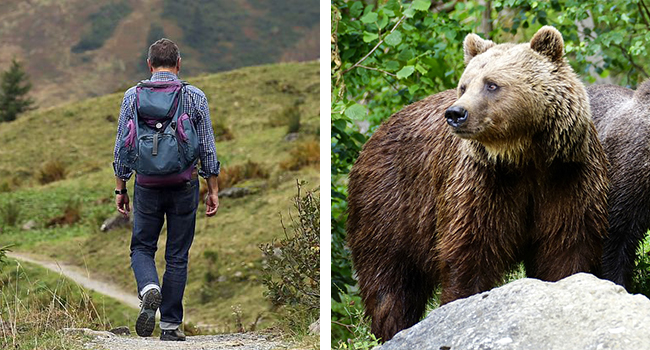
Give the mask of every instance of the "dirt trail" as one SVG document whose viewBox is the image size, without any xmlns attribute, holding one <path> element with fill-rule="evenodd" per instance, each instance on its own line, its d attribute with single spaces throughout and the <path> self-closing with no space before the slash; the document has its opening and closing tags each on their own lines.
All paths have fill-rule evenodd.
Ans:
<svg viewBox="0 0 650 350">
<path fill-rule="evenodd" d="M 123 337 L 116 336 L 108 337 L 99 337 L 86 344 L 85 348 L 96 350 L 146 350 L 150 349 L 161 350 L 217 350 L 221 349 L 242 350 L 264 350 L 287 349 L 297 349 L 271 336 L 253 333 L 244 333 L 242 334 L 227 334 L 207 336 L 199 336 L 187 337 L 186 342 L 169 342 L 161 341 L 156 338 L 145 338 Z"/>
<path fill-rule="evenodd" d="M 8 252 L 7 256 L 11 258 L 39 265 L 50 270 L 63 275 L 71 279 L 83 287 L 111 297 L 131 307 L 139 309 L 140 302 L 135 292 L 127 292 L 113 285 L 93 278 L 91 272 L 82 269 L 78 267 L 61 263 L 51 258 L 45 257 L 39 257 L 24 253 Z"/>
<path fill-rule="evenodd" d="M 95 338 L 85 344 L 85 349 L 102 350 L 215 350 L 222 349 L 253 350 L 296 349 L 292 346 L 276 338 L 275 336 L 256 333 L 232 334 L 187 337 L 187 342 L 163 342 L 154 337 L 142 338 L 131 336 L 117 336 L 107 332 L 96 332 Z M 139 310 L 139 300 L 134 293 L 126 292 L 115 286 L 105 282 L 93 279 L 91 273 L 78 267 L 60 263 L 53 259 L 24 253 L 8 252 L 6 256 L 10 258 L 39 265 L 50 270 L 68 277 L 83 287 L 111 297 Z"/>
</svg>

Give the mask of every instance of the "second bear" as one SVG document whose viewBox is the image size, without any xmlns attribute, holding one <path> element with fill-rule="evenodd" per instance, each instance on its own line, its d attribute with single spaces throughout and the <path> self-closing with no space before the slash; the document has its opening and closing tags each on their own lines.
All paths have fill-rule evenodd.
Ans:
<svg viewBox="0 0 650 350">
<path fill-rule="evenodd" d="M 586 89 L 563 58 L 563 38 L 553 27 L 542 27 L 528 44 L 496 44 L 471 33 L 464 39 L 465 67 L 456 91 L 445 91 L 408 106 L 395 114 L 378 129 L 365 145 L 349 176 L 349 215 L 347 225 L 348 240 L 367 315 L 372 318 L 372 332 L 386 342 L 398 332 L 418 322 L 436 286 L 442 285 L 442 304 L 485 291 L 502 281 L 505 273 L 523 261 L 528 276 L 548 281 L 555 281 L 580 271 L 592 271 L 600 265 L 602 241 L 607 231 L 607 162 L 592 122 Z"/>
<path fill-rule="evenodd" d="M 613 85 L 594 85 L 587 88 L 594 122 L 598 131 L 601 142 L 610 162 L 611 191 L 609 197 L 609 237 L 605 240 L 602 273 L 604 277 L 629 289 L 632 276 L 636 251 L 650 226 L 650 142 L 648 138 L 650 134 L 650 80 L 639 86 L 636 91 Z"/>
</svg>

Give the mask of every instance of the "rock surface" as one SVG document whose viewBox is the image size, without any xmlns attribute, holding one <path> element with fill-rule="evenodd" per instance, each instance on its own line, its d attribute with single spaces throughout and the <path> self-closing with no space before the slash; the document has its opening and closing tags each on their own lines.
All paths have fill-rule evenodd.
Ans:
<svg viewBox="0 0 650 350">
<path fill-rule="evenodd" d="M 102 224 L 100 228 L 101 232 L 106 232 L 111 230 L 125 227 L 129 227 L 132 223 L 132 215 L 129 215 L 129 217 L 125 217 L 120 214 L 116 214 L 111 217 L 105 220 Z"/>
<path fill-rule="evenodd" d="M 222 198 L 224 197 L 235 198 L 240 198 L 250 194 L 250 190 L 248 188 L 244 187 L 231 187 L 219 191 L 218 196 Z"/>
<path fill-rule="evenodd" d="M 455 350 L 492 349 L 542 350 L 547 349 L 650 349 L 650 300 L 642 295 L 630 295 L 621 287 L 588 274 L 580 273 L 554 283 L 544 282 L 534 279 L 521 279 L 492 290 L 447 304 L 431 312 L 424 320 L 412 327 L 399 333 L 390 341 L 381 346 L 380 350 L 409 349 Z"/>
</svg>

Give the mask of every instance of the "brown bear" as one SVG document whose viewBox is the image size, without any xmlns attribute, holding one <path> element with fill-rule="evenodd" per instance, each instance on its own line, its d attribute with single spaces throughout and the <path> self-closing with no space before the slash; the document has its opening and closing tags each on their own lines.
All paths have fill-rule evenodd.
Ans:
<svg viewBox="0 0 650 350">
<path fill-rule="evenodd" d="M 650 80 L 639 86 L 636 91 L 613 85 L 594 85 L 587 88 L 592 112 L 592 117 L 610 164 L 609 174 L 611 185 L 608 201 L 609 207 L 609 234 L 604 244 L 602 276 L 627 288 L 630 287 L 636 251 L 650 226 Z"/>
<path fill-rule="evenodd" d="M 471 33 L 464 40 L 465 68 L 456 90 L 447 90 L 410 105 L 390 117 L 366 143 L 349 175 L 347 237 L 367 315 L 372 318 L 371 332 L 384 341 L 391 339 L 397 332 L 418 322 L 436 286 L 442 285 L 441 303 L 445 303 L 490 289 L 503 280 L 504 273 L 523 262 L 528 276 L 552 282 L 580 271 L 592 271 L 600 265 L 602 242 L 607 231 L 607 162 L 592 121 L 586 89 L 563 58 L 563 38 L 554 27 L 540 28 L 529 43 L 496 45 Z"/>
</svg>

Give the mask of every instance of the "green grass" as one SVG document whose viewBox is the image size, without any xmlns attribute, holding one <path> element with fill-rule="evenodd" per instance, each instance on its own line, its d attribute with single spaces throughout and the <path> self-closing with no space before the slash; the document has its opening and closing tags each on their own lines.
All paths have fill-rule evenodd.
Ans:
<svg viewBox="0 0 650 350">
<path fill-rule="evenodd" d="M 119 326 L 132 326 L 137 316 L 137 311 L 110 298 L 84 289 L 61 275 L 29 263 L 19 263 L 10 258 L 0 268 L 0 312 L 3 323 L 2 334 L 0 338 L 0 348 L 57 350 L 55 349 L 82 349 L 80 337 L 64 336 L 59 329 L 66 327 L 77 328 L 90 328 L 100 330 L 106 330 Z"/>
<path fill-rule="evenodd" d="M 275 111 L 280 111 L 300 97 L 306 102 L 300 106 L 301 124 L 300 140 L 307 141 L 318 140 L 319 115 L 318 62 L 292 64 L 281 64 L 247 68 L 231 72 L 187 79 L 205 92 L 209 100 L 213 125 L 222 121 L 233 131 L 234 139 L 217 143 L 217 153 L 224 169 L 251 161 L 261 164 L 269 173 L 269 179 L 243 182 L 257 187 L 251 195 L 239 199 L 221 198 L 219 212 L 215 218 L 205 218 L 205 205 L 200 205 L 194 242 L 190 254 L 189 274 L 185 302 L 186 315 L 194 323 L 209 325 L 212 330 L 223 332 L 234 330 L 233 306 L 241 306 L 243 324 L 250 324 L 261 314 L 259 329 L 273 325 L 276 319 L 271 304 L 262 296 L 265 290 L 260 281 L 263 256 L 258 245 L 283 236 L 279 215 L 280 211 L 285 215 L 292 207 L 296 179 L 308 181 L 304 189 L 311 190 L 319 186 L 319 165 L 311 165 L 296 171 L 283 171 L 279 164 L 291 157 L 292 143 L 283 141 L 288 125 L 269 125 Z M 135 283 L 129 264 L 130 231 L 125 229 L 104 233 L 96 230 L 102 221 L 115 213 L 113 201 L 114 178 L 111 165 L 116 125 L 122 94 L 118 93 L 59 107 L 34 111 L 11 123 L 3 124 L 0 130 L 0 143 L 11 146 L 0 149 L 0 180 L 19 184 L 0 194 L 0 207 L 19 202 L 19 221 L 15 227 L 5 227 L 0 234 L 0 244 L 15 244 L 14 250 L 48 255 L 70 264 L 84 267 L 127 290 L 135 290 Z M 42 185 L 38 181 L 38 168 L 46 160 L 57 160 L 66 166 L 66 179 Z M 60 215 L 71 200 L 80 202 L 80 221 L 71 226 L 46 227 L 47 222 Z M 159 242 L 158 267 L 162 275 L 165 233 Z M 24 232 L 19 228 L 28 220 L 35 220 L 38 228 Z M 217 252 L 218 263 L 216 268 L 204 255 L 205 251 Z M 210 281 L 210 276 L 216 274 L 223 282 Z M 133 183 L 129 181 L 129 193 L 133 193 Z"/>
</svg>

